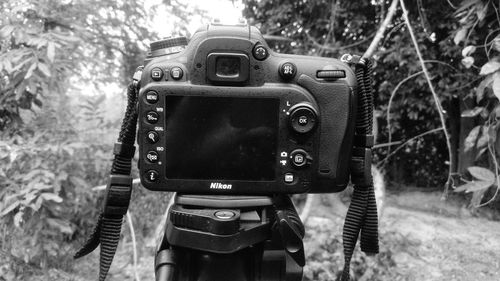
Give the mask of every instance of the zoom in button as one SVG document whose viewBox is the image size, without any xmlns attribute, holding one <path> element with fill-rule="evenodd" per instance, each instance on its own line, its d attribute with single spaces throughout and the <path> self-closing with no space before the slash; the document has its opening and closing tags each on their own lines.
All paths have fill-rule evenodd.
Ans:
<svg viewBox="0 0 500 281">
<path fill-rule="evenodd" d="M 147 134 L 146 138 L 149 143 L 153 144 L 157 142 L 158 142 L 159 138 L 159 136 L 157 132 L 153 131 L 149 131 Z"/>
</svg>

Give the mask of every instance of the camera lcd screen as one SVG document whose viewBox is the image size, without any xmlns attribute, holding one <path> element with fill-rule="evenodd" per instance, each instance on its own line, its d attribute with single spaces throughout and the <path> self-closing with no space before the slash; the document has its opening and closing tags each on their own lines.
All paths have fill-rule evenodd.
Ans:
<svg viewBox="0 0 500 281">
<path fill-rule="evenodd" d="M 166 178 L 171 179 L 188 179 L 270 181 L 275 180 L 275 173 L 277 158 L 279 99 L 275 98 L 212 97 L 194 96 L 170 96 L 166 96 Z"/>
<path fill-rule="evenodd" d="M 221 56 L 216 58 L 216 74 L 218 77 L 225 78 L 235 78 L 239 76 L 241 65 L 240 61 L 240 57 Z"/>
</svg>

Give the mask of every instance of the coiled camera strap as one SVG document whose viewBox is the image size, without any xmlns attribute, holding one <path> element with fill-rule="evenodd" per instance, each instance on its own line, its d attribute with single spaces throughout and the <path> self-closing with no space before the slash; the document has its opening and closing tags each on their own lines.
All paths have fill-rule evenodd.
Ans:
<svg viewBox="0 0 500 281">
<path fill-rule="evenodd" d="M 74 255 L 74 259 L 82 257 L 94 251 L 100 243 L 100 256 L 99 281 L 104 281 L 108 272 L 117 249 L 120 236 L 123 219 L 128 210 L 132 188 L 132 180 L 131 173 L 132 161 L 135 151 L 134 141 L 135 143 L 137 120 L 138 116 L 137 109 L 137 105 L 139 82 L 143 67 L 139 67 L 134 74 L 133 81 L 127 88 L 127 105 L 118 140 L 115 144 L 113 153 L 114 157 L 110 174 L 106 190 L 106 194 L 102 210 L 92 234 L 79 251 Z"/>
<path fill-rule="evenodd" d="M 358 85 L 358 96 L 357 115 L 352 155 L 350 166 L 351 174 L 351 181 L 354 185 L 354 190 L 349 208 L 347 213 L 343 230 L 343 236 L 344 256 L 345 262 L 341 280 L 346 281 L 350 280 L 350 262 L 359 236 L 361 235 L 360 240 L 361 250 L 369 255 L 373 255 L 379 253 L 378 234 L 378 219 L 376 201 L 374 191 L 373 180 L 371 172 L 372 153 L 372 149 L 374 142 L 373 131 L 373 101 L 372 72 L 372 62 L 368 59 L 350 55 L 344 55 L 340 60 L 355 67 L 355 72 Z"/>
</svg>

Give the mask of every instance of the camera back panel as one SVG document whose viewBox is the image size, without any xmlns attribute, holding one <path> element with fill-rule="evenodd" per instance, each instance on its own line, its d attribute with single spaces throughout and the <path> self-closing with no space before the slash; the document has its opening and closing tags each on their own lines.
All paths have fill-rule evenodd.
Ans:
<svg viewBox="0 0 500 281">
<path fill-rule="evenodd" d="M 272 53 L 257 29 L 246 26 L 218 26 L 210 25 L 194 34 L 186 48 L 177 53 L 147 58 L 142 77 L 139 98 L 139 167 L 142 185 L 151 190 L 209 194 L 256 194 L 322 192 L 338 192 L 345 188 L 349 180 L 349 168 L 356 107 L 356 84 L 354 75 L 348 66 L 335 59 Z"/>
</svg>

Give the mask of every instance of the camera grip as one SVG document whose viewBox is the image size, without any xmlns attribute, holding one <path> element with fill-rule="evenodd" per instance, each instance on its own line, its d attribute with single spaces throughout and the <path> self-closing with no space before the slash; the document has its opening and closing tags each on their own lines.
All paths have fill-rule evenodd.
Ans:
<svg viewBox="0 0 500 281">
<path fill-rule="evenodd" d="M 298 79 L 297 83 L 312 93 L 317 100 L 321 112 L 319 128 L 320 133 L 319 150 L 320 152 L 318 160 L 318 183 L 313 188 L 312 192 L 318 193 L 329 192 L 337 192 L 342 190 L 347 186 L 349 179 L 349 163 L 352 146 L 351 148 L 352 137 L 354 132 L 353 119 L 355 115 L 355 97 L 349 86 L 343 82 L 331 81 L 318 82 L 312 78 L 303 74 Z"/>
</svg>

